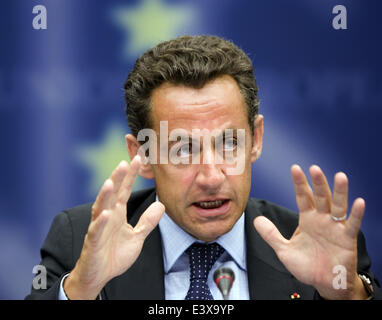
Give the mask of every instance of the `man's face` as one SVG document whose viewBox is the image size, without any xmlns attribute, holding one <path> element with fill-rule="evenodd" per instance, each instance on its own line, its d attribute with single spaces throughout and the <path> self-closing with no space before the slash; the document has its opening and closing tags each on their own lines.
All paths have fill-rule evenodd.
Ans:
<svg viewBox="0 0 382 320">
<path fill-rule="evenodd" d="M 227 169 L 233 166 L 225 163 L 216 164 L 214 151 L 215 145 L 213 140 L 207 150 L 207 145 L 203 146 L 203 134 L 200 140 L 200 149 L 204 149 L 200 154 L 200 163 L 194 164 L 190 158 L 189 164 L 174 164 L 170 161 L 166 164 L 152 164 L 151 168 L 153 172 L 159 201 L 165 205 L 167 214 L 184 230 L 195 237 L 204 241 L 213 241 L 218 237 L 230 231 L 245 209 L 250 192 L 251 182 L 251 165 L 261 153 L 263 125 L 261 115 L 255 122 L 256 127 L 254 137 L 248 123 L 247 113 L 244 100 L 235 80 L 228 76 L 222 76 L 208 83 L 200 89 L 166 83 L 154 90 L 151 101 L 153 126 L 154 131 L 160 136 L 160 121 L 167 121 L 169 134 L 172 130 L 181 128 L 187 131 L 191 144 L 192 130 L 197 129 L 217 130 L 233 129 L 234 137 L 237 129 L 245 129 L 245 149 L 243 145 L 241 156 L 244 156 L 243 169 L 241 174 L 227 174 Z M 233 148 L 235 139 L 223 143 L 223 147 Z M 182 147 L 180 154 L 187 156 L 188 147 Z M 210 157 L 210 163 L 202 163 L 205 156 Z M 169 149 L 177 142 L 169 142 Z"/>
</svg>

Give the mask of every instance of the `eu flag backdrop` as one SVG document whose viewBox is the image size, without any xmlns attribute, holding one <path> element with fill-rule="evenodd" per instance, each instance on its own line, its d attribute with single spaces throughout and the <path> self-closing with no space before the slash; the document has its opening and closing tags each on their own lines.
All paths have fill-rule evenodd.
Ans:
<svg viewBox="0 0 382 320">
<path fill-rule="evenodd" d="M 161 41 L 185 34 L 215 34 L 231 40 L 248 53 L 253 62 L 259 87 L 260 111 L 264 116 L 265 130 L 263 154 L 253 167 L 253 186 L 251 194 L 297 210 L 293 186 L 290 176 L 290 166 L 297 162 L 306 172 L 311 164 L 319 164 L 327 175 L 332 187 L 332 178 L 337 171 L 345 171 L 350 181 L 349 205 L 358 195 L 366 199 L 366 212 L 362 227 L 365 234 L 374 272 L 382 279 L 381 231 L 382 219 L 380 205 L 382 185 L 380 138 L 382 113 L 381 48 L 381 3 L 377 0 L 253 0 L 196 0 L 111 0 L 107 1 L 85 0 L 4 0 L 1 7 L 0 32 L 0 127 L 1 147 L 0 168 L 1 175 L 0 210 L 0 299 L 21 299 L 29 292 L 33 276 L 32 269 L 40 261 L 39 250 L 54 216 L 63 209 L 94 200 L 99 188 L 115 166 L 123 159 L 129 160 L 124 144 L 124 136 L 128 131 L 124 113 L 123 84 L 139 54 Z M 333 9 L 337 4 L 346 7 L 346 21 L 335 20 Z M 153 182 L 137 178 L 135 189 L 151 186 Z"/>
</svg>

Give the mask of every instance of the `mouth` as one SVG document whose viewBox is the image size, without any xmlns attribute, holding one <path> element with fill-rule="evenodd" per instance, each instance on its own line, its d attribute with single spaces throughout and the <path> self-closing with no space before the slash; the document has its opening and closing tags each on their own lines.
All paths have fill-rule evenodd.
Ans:
<svg viewBox="0 0 382 320">
<path fill-rule="evenodd" d="M 205 209 L 213 209 L 218 208 L 222 206 L 228 201 L 230 200 L 227 199 L 223 200 L 219 200 L 207 201 L 195 202 L 192 204 L 200 208 Z"/>
<path fill-rule="evenodd" d="M 198 214 L 203 217 L 215 217 L 220 216 L 228 212 L 228 211 L 230 207 L 230 200 L 228 199 L 216 199 L 214 200 L 208 200 L 196 202 L 195 201 L 192 205 L 195 209 Z"/>
</svg>

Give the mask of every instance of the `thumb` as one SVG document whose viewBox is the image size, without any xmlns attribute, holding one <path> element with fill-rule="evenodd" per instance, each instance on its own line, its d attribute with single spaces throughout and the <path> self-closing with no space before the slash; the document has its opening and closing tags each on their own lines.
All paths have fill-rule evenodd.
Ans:
<svg viewBox="0 0 382 320">
<path fill-rule="evenodd" d="M 277 228 L 270 220 L 263 216 L 256 217 L 253 222 L 254 226 L 257 231 L 267 244 L 271 246 L 274 250 L 277 253 L 284 248 L 285 245 L 287 244 L 288 240 L 283 237 Z"/>
<path fill-rule="evenodd" d="M 157 226 L 159 222 L 162 217 L 165 210 L 165 207 L 161 202 L 157 201 L 150 205 L 142 215 L 134 229 L 137 235 L 141 236 L 143 239 L 141 240 L 146 240 L 145 239 L 153 229 Z"/>
</svg>

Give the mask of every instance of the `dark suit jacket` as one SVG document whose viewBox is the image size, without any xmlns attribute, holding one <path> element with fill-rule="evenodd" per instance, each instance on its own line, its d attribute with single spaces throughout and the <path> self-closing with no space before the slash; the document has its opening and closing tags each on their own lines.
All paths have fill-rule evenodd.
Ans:
<svg viewBox="0 0 382 320">
<path fill-rule="evenodd" d="M 286 269 L 277 257 L 274 251 L 259 235 L 253 226 L 253 219 L 259 215 L 263 215 L 271 220 L 285 237 L 289 239 L 298 225 L 298 217 L 295 213 L 266 201 L 250 198 L 245 211 L 245 227 L 247 246 L 247 264 L 250 299 L 290 299 L 290 295 L 295 292 L 299 293 L 302 299 L 320 299 L 319 295 L 315 289 L 296 280 Z M 91 217 L 91 204 L 86 204 L 62 212 L 56 216 L 44 243 L 41 249 L 42 264 L 47 268 L 48 281 L 46 290 L 37 290 L 33 289 L 26 299 L 57 299 L 61 278 L 73 269 L 80 255 Z M 156 227 L 147 238 L 143 246 L 142 252 L 132 267 L 123 274 L 113 279 L 105 286 L 101 292 L 102 299 L 165 299 L 163 259 L 160 230 Z M 141 215 L 151 203 L 155 201 L 155 189 L 151 189 L 132 193 L 127 205 L 128 222 L 134 226 Z M 368 275 L 372 280 L 375 291 L 375 298 L 382 298 L 378 283 L 370 269 L 370 260 L 367 254 L 363 235 L 360 232 L 358 240 L 358 265 L 359 271 Z"/>
</svg>

